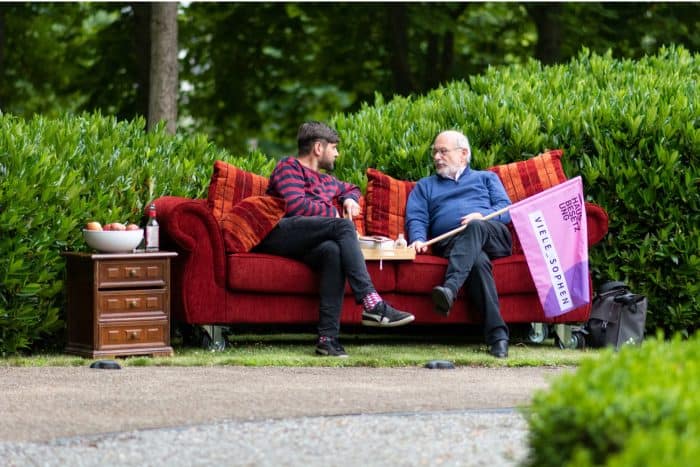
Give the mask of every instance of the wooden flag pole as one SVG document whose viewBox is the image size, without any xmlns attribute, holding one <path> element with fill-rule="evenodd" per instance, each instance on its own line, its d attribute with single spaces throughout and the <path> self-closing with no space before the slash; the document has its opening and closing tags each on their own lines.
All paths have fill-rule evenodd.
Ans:
<svg viewBox="0 0 700 467">
<path fill-rule="evenodd" d="M 423 245 L 429 246 L 437 242 L 454 235 L 462 231 L 466 228 L 468 224 L 465 224 L 442 234 L 428 241 Z M 510 205 L 506 207 L 496 211 L 482 218 L 482 220 L 488 220 L 498 216 L 508 211 L 511 207 Z"/>
</svg>

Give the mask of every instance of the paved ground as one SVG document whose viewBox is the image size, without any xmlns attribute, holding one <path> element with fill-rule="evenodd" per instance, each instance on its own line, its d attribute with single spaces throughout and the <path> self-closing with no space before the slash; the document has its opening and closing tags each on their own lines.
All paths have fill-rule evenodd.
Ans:
<svg viewBox="0 0 700 467">
<path fill-rule="evenodd" d="M 526 454 L 526 426 L 516 407 L 527 405 L 536 389 L 546 388 L 551 378 L 567 370 L 548 368 L 458 368 L 454 370 L 345 368 L 129 367 L 119 370 L 52 368 L 0 368 L 0 458 L 9 465 L 195 465 L 377 465 L 516 465 Z"/>
</svg>

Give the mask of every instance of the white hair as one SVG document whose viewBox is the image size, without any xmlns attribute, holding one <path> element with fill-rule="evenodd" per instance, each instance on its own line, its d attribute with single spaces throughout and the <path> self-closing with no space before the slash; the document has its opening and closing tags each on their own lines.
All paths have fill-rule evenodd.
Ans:
<svg viewBox="0 0 700 467">
<path fill-rule="evenodd" d="M 467 164 L 470 164 L 471 156 L 471 151 L 470 144 L 468 139 L 464 134 L 457 132 L 456 133 L 456 147 L 461 148 L 467 149 L 468 153 L 467 158 Z"/>
</svg>

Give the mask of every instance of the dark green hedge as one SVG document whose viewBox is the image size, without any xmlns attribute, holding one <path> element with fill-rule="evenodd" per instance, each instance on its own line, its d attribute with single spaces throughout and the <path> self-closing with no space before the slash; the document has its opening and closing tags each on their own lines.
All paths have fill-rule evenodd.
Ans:
<svg viewBox="0 0 700 467">
<path fill-rule="evenodd" d="M 698 109 L 698 58 L 681 49 L 671 48 L 635 63 L 584 53 L 567 65 L 544 67 L 534 61 L 525 66 L 496 68 L 467 82 L 455 82 L 421 97 L 396 98 L 385 104 L 381 99 L 351 115 L 336 115 L 332 120 L 342 137 L 337 176 L 365 187 L 365 169 L 372 166 L 400 178 L 417 179 L 433 172 L 428 148 L 439 130 L 458 127 L 471 138 L 475 168 L 524 159 L 550 148 L 564 148 L 567 175 L 583 175 L 587 197 L 607 209 L 611 219 L 608 239 L 591 250 L 591 262 L 596 282 L 609 279 L 626 280 L 635 291 L 649 295 L 649 329 L 659 326 L 671 331 L 696 329 L 700 320 L 697 273 L 700 267 L 700 174 L 698 168 L 700 137 Z M 170 137 L 161 130 L 146 134 L 143 121 L 121 122 L 98 115 L 71 116 L 53 120 L 38 117 L 27 121 L 3 114 L 0 118 L 0 355 L 31 347 L 43 336 L 42 343 L 62 341 L 63 271 L 62 249 L 86 249 L 79 230 L 87 220 L 139 222 L 144 204 L 160 195 L 205 196 L 214 159 L 225 159 L 247 170 L 267 176 L 276 162 L 258 152 L 235 158 L 200 137 Z"/>
<path fill-rule="evenodd" d="M 144 121 L 122 122 L 96 115 L 86 115 L 53 120 L 38 117 L 28 121 L 3 114 L 0 118 L 0 356 L 29 348 L 42 336 L 44 345 L 53 340 L 60 346 L 63 335 L 63 287 L 64 261 L 59 252 L 65 250 L 87 250 L 80 231 L 87 220 L 95 219 L 103 223 L 115 221 L 140 223 L 145 203 L 161 195 L 205 196 L 214 159 L 225 158 L 244 168 L 255 170 L 271 170 L 273 163 L 260 154 L 235 159 L 213 146 L 204 138 L 173 138 L 161 130 L 146 134 Z"/>
<path fill-rule="evenodd" d="M 700 335 L 696 335 L 685 342 L 678 337 L 668 341 L 653 339 L 646 341 L 641 348 L 626 346 L 618 353 L 608 350 L 597 358 L 584 361 L 576 371 L 557 378 L 547 390 L 536 394 L 531 405 L 524 413 L 529 425 L 529 454 L 526 465 L 539 467 L 584 466 L 676 466 L 697 465 L 700 454 L 700 397 Z"/>
<path fill-rule="evenodd" d="M 605 207 L 610 217 L 610 232 L 603 244 L 591 248 L 591 265 L 596 284 L 609 279 L 627 281 L 634 291 L 649 296 L 648 328 L 662 327 L 670 331 L 693 331 L 700 321 L 700 253 L 700 93 L 699 89 L 700 60 L 683 49 L 670 48 L 640 61 L 620 60 L 583 52 L 567 65 L 544 67 L 534 60 L 525 66 L 495 68 L 466 82 L 454 82 L 422 97 L 394 99 L 385 104 L 379 97 L 374 107 L 366 106 L 356 114 L 335 116 L 334 123 L 343 136 L 337 174 L 363 186 L 367 183 L 362 169 L 371 166 L 400 178 L 417 179 L 432 172 L 429 147 L 438 131 L 455 127 L 468 134 L 474 154 L 472 161 L 476 168 L 525 159 L 546 149 L 562 148 L 565 152 L 564 165 L 568 177 L 582 175 L 587 198 Z"/>
</svg>

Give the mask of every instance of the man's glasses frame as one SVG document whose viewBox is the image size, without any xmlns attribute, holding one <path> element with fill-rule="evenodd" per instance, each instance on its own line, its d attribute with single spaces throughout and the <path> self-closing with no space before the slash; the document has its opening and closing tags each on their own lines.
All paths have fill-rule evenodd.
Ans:
<svg viewBox="0 0 700 467">
<path fill-rule="evenodd" d="M 444 147 L 440 148 L 431 147 L 431 154 L 434 156 L 438 153 L 443 156 L 444 156 L 453 151 L 465 148 L 457 147 L 450 149 Z"/>
</svg>

